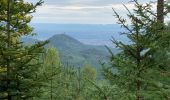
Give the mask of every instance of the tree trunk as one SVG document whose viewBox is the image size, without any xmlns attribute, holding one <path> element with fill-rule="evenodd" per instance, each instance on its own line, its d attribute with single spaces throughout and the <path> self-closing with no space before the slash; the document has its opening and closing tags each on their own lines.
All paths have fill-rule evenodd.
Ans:
<svg viewBox="0 0 170 100">
<path fill-rule="evenodd" d="M 81 96 L 80 98 L 81 87 L 80 89 L 81 85 L 81 74 L 80 70 L 81 70 L 79 66 L 78 71 L 78 77 L 77 75 L 78 79 L 78 85 L 77 96 L 77 100 L 80 100 Z"/>
<path fill-rule="evenodd" d="M 164 0 L 158 0 L 157 3 L 157 21 L 163 24 L 164 22 L 164 13 L 163 15 L 164 11 Z"/>
<path fill-rule="evenodd" d="M 7 46 L 8 50 L 10 47 L 10 37 L 11 39 L 10 34 L 10 6 L 11 0 L 8 0 L 7 3 L 8 3 L 7 8 L 7 40 L 8 38 L 7 43 L 8 41 Z M 8 56 L 7 61 L 7 90 L 8 98 L 7 96 L 8 100 L 11 100 L 12 98 L 10 91 L 10 80 L 11 82 L 10 73 L 10 56 Z"/>
<path fill-rule="evenodd" d="M 51 79 L 51 89 L 50 96 L 51 100 L 53 100 L 53 87 L 52 76 Z"/>
<path fill-rule="evenodd" d="M 136 100 L 141 100 L 140 91 L 139 93 L 140 89 L 140 81 L 137 81 L 137 87 L 136 96 Z"/>
<path fill-rule="evenodd" d="M 50 96 L 51 100 L 53 100 L 53 79 L 54 73 L 53 72 L 54 62 L 52 62 L 51 71 L 51 89 Z"/>
<path fill-rule="evenodd" d="M 137 58 L 136 59 L 137 67 L 139 71 L 137 75 L 137 79 L 138 78 L 141 76 L 140 66 L 141 68 L 140 64 L 141 66 L 141 58 L 140 54 L 141 50 L 140 46 L 139 42 L 140 44 L 139 37 L 140 33 L 139 32 L 140 30 L 138 25 L 138 21 L 136 18 L 136 38 L 137 42 L 136 45 L 137 45 L 136 49 L 137 53 L 136 51 L 136 56 Z M 136 81 L 136 87 L 137 85 L 136 90 L 136 100 L 141 100 L 142 97 L 140 93 L 141 89 L 141 81 L 138 79 Z"/>
</svg>

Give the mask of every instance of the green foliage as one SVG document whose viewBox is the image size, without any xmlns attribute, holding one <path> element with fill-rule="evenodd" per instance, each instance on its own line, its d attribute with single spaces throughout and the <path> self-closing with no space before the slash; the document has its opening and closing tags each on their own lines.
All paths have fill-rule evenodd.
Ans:
<svg viewBox="0 0 170 100">
<path fill-rule="evenodd" d="M 50 77 L 56 74 L 57 73 L 59 73 L 56 71 L 60 71 L 60 60 L 58 50 L 57 52 L 56 48 L 52 47 L 49 47 L 46 51 L 46 52 L 43 57 L 44 61 L 43 59 L 44 64 L 43 62 L 43 68 L 42 69 L 44 73 L 47 73 L 46 77 L 47 75 L 47 79 L 49 75 Z"/>
<path fill-rule="evenodd" d="M 96 69 L 87 64 L 86 63 L 83 67 L 82 71 L 82 75 L 86 78 L 92 80 L 96 80 Z"/>
<path fill-rule="evenodd" d="M 55 82 L 59 79 L 61 71 L 61 67 L 60 63 L 59 54 L 57 50 L 53 47 L 49 47 L 48 49 L 47 47 L 46 53 L 42 56 L 43 62 L 42 68 L 40 69 L 39 70 L 39 77 L 41 77 L 43 87 L 38 91 L 43 92 L 40 97 L 37 97 L 38 100 L 38 98 L 45 99 L 54 100 L 55 97 L 56 99 L 56 88 L 58 84 Z"/>
<path fill-rule="evenodd" d="M 57 66 L 59 65 L 57 65 L 53 66 L 53 72 L 57 74 L 50 75 L 52 70 L 47 70 L 51 68 L 50 67 L 49 65 L 48 67 L 46 63 L 43 64 L 45 70 L 40 70 L 42 77 L 45 77 L 44 82 L 44 84 L 40 90 L 42 93 L 42 95 L 33 99 L 38 100 L 48 100 L 46 99 L 53 100 L 87 100 L 91 99 L 93 100 L 97 100 L 96 97 L 91 89 L 93 88 L 95 90 L 94 86 L 91 85 L 86 79 L 87 79 L 93 82 L 96 82 L 96 70 L 89 65 L 88 64 L 84 65 L 83 69 L 74 67 L 60 65 L 59 69 Z M 47 57 L 51 59 L 48 63 L 52 61 L 51 56 L 47 56 L 44 58 L 47 59 L 46 57 Z M 53 58 L 55 63 L 56 60 Z M 52 80 L 51 79 L 52 76 Z M 52 82 L 52 85 L 51 83 Z"/>
<path fill-rule="evenodd" d="M 121 33 L 127 36 L 130 40 L 132 44 L 125 44 L 120 41 L 114 40 L 114 38 L 112 42 L 121 50 L 121 52 L 115 55 L 109 50 L 111 54 L 110 60 L 111 62 L 111 67 L 104 68 L 104 75 L 106 79 L 110 80 L 110 81 L 113 85 L 117 85 L 122 92 L 122 93 L 119 94 L 123 100 L 126 99 L 132 100 L 136 99 L 137 100 L 147 99 L 149 100 L 154 98 L 159 100 L 164 98 L 168 100 L 169 98 L 169 82 L 168 84 L 164 81 L 169 81 L 164 77 L 161 77 L 160 65 L 161 65 L 165 66 L 161 68 L 169 67 L 167 66 L 169 65 L 165 65 L 167 61 L 163 59 L 161 60 L 157 60 L 155 59 L 159 59 L 164 56 L 168 58 L 169 60 L 169 55 L 167 55 L 167 49 L 163 49 L 167 47 L 166 44 L 169 44 L 167 40 L 165 40 L 169 38 L 169 34 L 167 26 L 159 22 L 156 17 L 154 13 L 151 9 L 151 4 L 145 4 L 147 5 L 140 4 L 135 0 L 134 0 L 135 6 L 136 8 L 133 13 L 130 12 L 126 6 L 125 7 L 129 13 L 127 15 L 130 20 L 131 20 L 131 24 L 129 26 L 126 22 L 126 19 L 124 19 L 118 15 L 116 11 L 113 9 L 115 16 L 118 20 L 118 24 L 121 24 L 122 27 L 126 29 L 126 31 Z M 117 68 L 118 72 L 114 74 L 113 69 Z M 157 52 L 163 52 L 159 50 L 165 50 L 162 54 Z M 161 46 L 164 44 L 165 47 Z M 163 82 L 162 80 L 163 78 L 164 80 Z"/>
<path fill-rule="evenodd" d="M 31 35 L 33 35 L 32 30 L 33 30 L 29 25 L 30 20 L 31 21 L 32 17 L 30 14 L 35 12 L 37 6 L 41 5 L 42 1 L 40 1 L 35 4 L 29 3 L 25 3 L 24 0 L 1 0 L 0 3 L 0 53 L 0 65 L 1 69 L 0 76 L 0 99 L 17 100 L 32 98 L 36 93 L 36 88 L 38 88 L 40 84 L 39 84 L 37 76 L 37 70 L 39 69 L 40 65 L 39 57 L 43 51 L 44 42 L 40 42 L 33 45 L 26 46 L 18 39 L 22 37 L 22 36 Z"/>
<path fill-rule="evenodd" d="M 22 0 L 1 0 L 0 3 L 0 99 L 5 100 L 83 100 L 155 100 L 170 100 L 170 78 L 169 80 L 170 72 L 170 40 L 170 25 L 163 24 L 164 18 L 163 18 L 169 11 L 169 6 L 167 2 L 163 5 L 159 5 L 158 9 L 159 15 L 152 11 L 152 4 L 139 4 L 137 0 L 133 0 L 136 8 L 131 13 L 125 5 L 128 12 L 127 16 L 131 21 L 130 25 L 127 24 L 125 19 L 119 16 L 117 12 L 113 9 L 114 12 L 119 24 L 126 30 L 121 33 L 128 37 L 131 43 L 129 44 L 125 44 L 119 41 L 113 39 L 112 42 L 121 50 L 117 54 L 113 54 L 111 49 L 107 48 L 111 55 L 110 60 L 111 67 L 103 67 L 103 75 L 105 79 L 97 80 L 97 68 L 95 68 L 99 57 L 108 55 L 101 46 L 93 46 L 85 45 L 70 37 L 65 35 L 61 35 L 55 36 L 49 39 L 50 42 L 54 47 L 49 46 L 44 53 L 44 46 L 47 42 L 39 42 L 31 44 L 25 43 L 23 44 L 21 39 L 23 36 L 34 35 L 33 28 L 28 25 L 32 18 L 31 14 L 35 12 L 37 6 L 42 4 L 41 0 L 35 4 L 31 3 L 27 3 Z M 82 67 L 72 67 L 63 65 L 60 63 L 68 63 L 74 65 L 78 62 L 77 66 L 84 66 Z M 164 7 L 165 12 L 161 11 Z M 90 63 L 90 65 L 85 63 Z"/>
<path fill-rule="evenodd" d="M 65 65 L 65 66 L 69 65 L 70 66 L 80 67 L 87 63 L 91 65 L 95 68 L 97 69 L 97 78 L 99 78 L 101 77 L 100 72 L 100 66 L 99 61 L 102 61 L 107 62 L 109 60 L 108 57 L 109 54 L 107 50 L 104 46 L 96 46 L 88 45 L 84 44 L 73 38 L 67 35 L 63 34 L 59 34 L 55 35 L 49 39 L 48 40 L 50 45 L 56 48 L 57 48 L 58 51 L 60 56 L 61 64 Z M 22 38 L 22 41 L 25 43 L 35 43 L 39 40 L 28 38 Z M 115 53 L 119 51 L 118 50 L 114 48 L 111 50 Z M 45 47 L 48 48 L 48 46 Z"/>
</svg>

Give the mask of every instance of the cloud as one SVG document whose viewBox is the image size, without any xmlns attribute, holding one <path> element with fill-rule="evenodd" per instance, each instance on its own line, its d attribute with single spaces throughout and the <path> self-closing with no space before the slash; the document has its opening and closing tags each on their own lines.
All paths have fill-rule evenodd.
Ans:
<svg viewBox="0 0 170 100">
<path fill-rule="evenodd" d="M 123 5 L 121 4 L 109 4 L 111 5 L 99 6 L 81 6 L 77 5 L 65 6 L 47 5 L 44 5 L 40 7 L 39 6 L 35 15 L 34 13 L 34 17 L 33 22 L 41 22 L 45 23 L 49 22 L 54 23 L 89 23 L 97 24 L 100 23 L 105 24 L 109 23 L 111 24 L 116 22 L 116 20 L 113 16 L 113 13 L 112 8 L 115 8 L 120 14 L 124 14 L 125 10 L 126 9 L 120 9 L 118 8 L 123 8 Z M 131 9 L 133 9 L 133 8 L 132 4 L 125 5 Z"/>
<path fill-rule="evenodd" d="M 63 6 L 49 5 L 43 5 L 45 6 L 41 6 L 40 9 L 44 8 L 47 9 L 54 9 L 67 10 L 75 10 L 88 9 L 97 9 L 109 7 L 110 6 L 81 6 L 75 5 L 67 6 Z"/>
<path fill-rule="evenodd" d="M 107 23 L 110 21 L 107 21 L 110 16 L 112 19 L 112 7 L 104 6 L 79 6 L 75 5 L 69 6 L 65 6 L 59 7 L 55 5 L 43 5 L 45 6 L 38 7 L 36 14 L 34 14 L 33 22 L 42 22 L 47 23 L 45 22 L 59 23 Z M 105 21 L 104 19 L 106 19 L 106 22 Z"/>
<path fill-rule="evenodd" d="M 43 23 L 79 23 L 84 24 L 82 23 L 88 24 L 86 23 L 97 24 L 111 24 L 116 23 L 116 19 L 113 16 L 113 12 L 112 8 L 113 8 L 122 16 L 126 18 L 126 14 L 127 12 L 125 8 L 123 7 L 123 3 L 125 3 L 125 4 L 129 10 L 131 10 L 135 7 L 134 6 L 132 3 L 128 3 L 129 0 L 88 0 L 44 0 L 45 2 L 43 5 L 43 6 L 38 7 L 37 12 L 34 14 L 33 15 L 34 17 L 32 22 L 38 23 L 36 22 Z M 28 2 L 36 2 L 39 0 L 25 0 Z M 139 0 L 143 2 L 144 0 L 143 0 Z M 149 1 L 147 0 L 145 0 L 145 1 Z"/>
</svg>

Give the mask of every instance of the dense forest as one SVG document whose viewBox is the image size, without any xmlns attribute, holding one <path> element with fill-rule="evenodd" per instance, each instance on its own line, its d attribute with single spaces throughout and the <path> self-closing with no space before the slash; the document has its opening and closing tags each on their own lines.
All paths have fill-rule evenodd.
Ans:
<svg viewBox="0 0 170 100">
<path fill-rule="evenodd" d="M 0 0 L 0 100 L 170 100 L 170 44 L 170 24 L 164 20 L 170 11 L 170 6 L 168 1 L 161 0 L 157 0 L 157 8 L 155 12 L 152 2 L 144 4 L 140 4 L 137 0 L 131 0 L 135 7 L 131 12 L 124 4 L 124 6 L 128 13 L 127 14 L 128 19 L 125 19 L 113 9 L 114 17 L 117 18 L 117 22 L 124 30 L 121 34 L 129 39 L 130 43 L 124 43 L 113 38 L 112 41 L 113 45 L 116 45 L 118 52 L 114 53 L 110 47 L 106 47 L 109 58 L 107 62 L 98 61 L 100 68 L 96 69 L 95 66 L 86 63 L 79 66 L 75 66 L 67 64 L 63 64 L 61 61 L 59 50 L 55 47 L 51 45 L 50 41 L 38 41 L 34 43 L 26 43 L 21 40 L 21 37 L 37 35 L 33 32 L 33 28 L 30 24 L 32 18 L 32 14 L 36 12 L 36 8 L 44 3 L 42 0 L 36 3 L 29 3 L 23 0 Z M 89 56 L 88 60 L 94 56 L 95 51 L 90 51 L 91 56 Z M 130 19 L 130 23 L 126 21 Z M 96 48 L 104 48 L 100 46 Z M 75 47 L 73 50 L 79 49 Z M 88 54 L 89 47 L 86 52 Z M 99 74 L 101 78 L 97 78 Z"/>
</svg>

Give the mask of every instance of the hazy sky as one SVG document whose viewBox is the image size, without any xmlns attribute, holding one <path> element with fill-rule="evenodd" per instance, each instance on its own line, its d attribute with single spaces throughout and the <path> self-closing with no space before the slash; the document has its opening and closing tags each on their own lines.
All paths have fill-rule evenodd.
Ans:
<svg viewBox="0 0 170 100">
<path fill-rule="evenodd" d="M 113 17 L 113 13 L 112 8 L 114 8 L 120 15 L 125 16 L 126 12 L 122 4 L 125 4 L 129 9 L 133 9 L 133 4 L 128 2 L 130 1 L 128 0 L 44 0 L 44 4 L 40 7 L 38 7 L 37 12 L 34 14 L 33 23 L 57 23 L 66 24 L 70 23 L 79 24 L 109 24 L 116 23 L 116 19 Z M 151 0 L 137 0 L 142 3 L 148 2 Z M 37 0 L 25 0 L 29 2 L 35 2 L 39 0 Z"/>
</svg>

